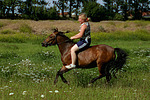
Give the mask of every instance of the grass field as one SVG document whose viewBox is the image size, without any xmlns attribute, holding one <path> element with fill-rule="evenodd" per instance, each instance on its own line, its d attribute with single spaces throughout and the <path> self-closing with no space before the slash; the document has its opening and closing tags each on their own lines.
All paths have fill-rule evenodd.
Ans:
<svg viewBox="0 0 150 100">
<path fill-rule="evenodd" d="M 45 48 L 41 46 L 41 42 L 49 35 L 47 34 L 33 34 L 33 27 L 28 26 L 28 24 L 23 24 L 22 26 L 17 23 L 18 20 L 10 23 L 16 23 L 21 28 L 14 26 L 11 30 L 7 23 L 11 20 L 5 20 L 4 22 L 0 21 L 0 56 L 0 100 L 56 100 L 119 100 L 149 100 L 150 96 L 150 48 L 150 31 L 146 28 L 150 26 L 150 22 L 148 21 L 145 22 L 139 21 L 134 22 L 134 26 L 141 27 L 146 27 L 143 29 L 134 29 L 134 31 L 125 29 L 133 22 L 128 21 L 123 23 L 113 22 L 108 22 L 103 25 L 102 23 L 99 31 L 95 31 L 91 33 L 92 37 L 92 45 L 101 44 L 106 44 L 111 46 L 115 48 L 117 47 L 121 48 L 126 51 L 129 55 L 127 62 L 123 69 L 117 73 L 117 79 L 113 78 L 109 84 L 106 84 L 106 79 L 104 78 L 98 80 L 90 87 L 88 87 L 88 82 L 93 78 L 99 75 L 97 68 L 89 69 L 76 69 L 64 74 L 64 77 L 70 82 L 69 86 L 63 83 L 60 78 L 56 86 L 53 83 L 54 79 L 57 72 L 62 66 L 60 58 L 60 54 L 57 46 L 53 46 Z M 103 26 L 112 26 L 116 28 L 120 27 L 124 29 L 116 31 L 111 31 Z M 66 34 L 69 37 L 76 34 L 76 27 L 71 29 L 73 32 Z M 96 25 L 100 23 L 90 23 L 96 26 Z M 21 23 L 26 23 L 25 20 Z M 30 23 L 32 22 L 28 21 L 26 22 Z M 51 23 L 54 21 L 48 21 Z M 33 24 L 38 23 L 37 21 Z M 41 22 L 44 23 L 49 23 L 47 22 Z M 18 29 L 15 30 L 13 29 L 16 28 Z M 109 28 L 113 29 L 112 27 Z"/>
</svg>

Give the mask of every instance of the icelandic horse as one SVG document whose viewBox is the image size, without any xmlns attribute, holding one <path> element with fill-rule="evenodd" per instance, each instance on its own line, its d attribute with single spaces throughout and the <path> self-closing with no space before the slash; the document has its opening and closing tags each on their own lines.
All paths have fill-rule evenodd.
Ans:
<svg viewBox="0 0 150 100">
<path fill-rule="evenodd" d="M 87 49 L 82 50 L 77 53 L 77 64 L 76 68 L 91 68 L 98 67 L 99 75 L 98 77 L 92 79 L 89 84 L 93 83 L 98 79 L 102 78 L 102 77 L 106 76 L 107 83 L 108 82 L 109 82 L 111 78 L 111 72 L 116 78 L 115 73 L 120 69 L 121 69 L 126 62 L 127 57 L 127 53 L 121 49 L 119 48 L 113 48 L 110 46 L 102 44 L 98 45 L 96 45 L 85 48 Z M 48 36 L 48 38 L 47 38 L 42 42 L 42 46 L 45 47 L 55 45 L 57 45 L 61 54 L 61 60 L 63 65 L 62 67 L 57 73 L 56 77 L 54 81 L 54 84 L 56 84 L 58 80 L 59 75 L 60 76 L 63 82 L 67 84 L 69 84 L 69 82 L 64 78 L 63 74 L 71 69 L 64 68 L 66 67 L 64 66 L 71 64 L 71 48 L 75 43 L 70 39 L 66 36 L 65 37 L 64 32 L 59 32 L 58 29 L 55 29 L 53 33 Z"/>
</svg>

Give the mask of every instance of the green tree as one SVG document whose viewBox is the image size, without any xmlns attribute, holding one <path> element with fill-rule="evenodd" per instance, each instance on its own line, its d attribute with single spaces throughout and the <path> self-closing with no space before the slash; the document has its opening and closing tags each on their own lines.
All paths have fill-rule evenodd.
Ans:
<svg viewBox="0 0 150 100">
<path fill-rule="evenodd" d="M 45 14 L 46 10 L 45 5 L 46 5 L 48 4 L 44 1 L 46 0 L 28 0 L 24 1 L 19 3 L 21 4 L 18 4 L 22 7 L 19 7 L 19 13 L 22 13 L 23 17 L 24 18 L 37 20 L 41 19 L 45 19 Z"/>
<path fill-rule="evenodd" d="M 60 11 L 61 9 L 62 16 L 65 17 L 64 14 L 65 9 L 67 9 L 67 5 L 66 7 L 67 3 L 67 0 L 59 0 L 57 1 L 53 1 L 53 2 L 59 9 Z"/>
<path fill-rule="evenodd" d="M 141 19 L 142 17 L 142 12 L 144 11 L 148 11 L 149 10 L 148 7 L 149 9 L 149 4 L 150 0 L 132 0 L 132 9 L 133 13 L 132 13 L 134 17 L 134 19 Z"/>
<path fill-rule="evenodd" d="M 107 9 L 106 13 L 107 11 L 107 18 L 112 20 L 114 16 L 114 13 L 113 9 L 114 5 L 113 6 L 114 2 L 113 0 L 104 0 L 105 4 L 105 8 Z"/>
<path fill-rule="evenodd" d="M 58 11 L 57 10 L 55 6 L 53 7 L 51 7 L 51 8 L 47 10 L 47 15 L 48 19 L 59 19 Z"/>
<path fill-rule="evenodd" d="M 74 4 L 73 5 L 74 12 L 76 13 L 76 17 L 77 17 L 80 11 L 79 12 L 80 9 L 78 8 L 82 8 L 82 3 L 84 6 L 85 0 L 75 0 Z"/>
<path fill-rule="evenodd" d="M 3 14 L 3 3 L 5 3 L 1 0 L 0 1 L 0 17 L 1 19 L 4 15 Z"/>
<path fill-rule="evenodd" d="M 144 12 L 149 10 L 149 6 L 150 0 L 139 0 L 140 5 L 141 3 L 140 10 L 140 14 L 142 18 L 142 12 Z"/>
<path fill-rule="evenodd" d="M 11 10 L 12 14 L 11 18 L 14 19 L 15 15 L 15 11 L 16 9 L 15 8 L 17 7 L 20 0 L 10 0 Z"/>
<path fill-rule="evenodd" d="M 76 18 L 79 12 L 79 8 L 81 7 L 81 3 L 85 0 L 75 0 L 75 4 L 74 4 L 76 16 Z"/>
<path fill-rule="evenodd" d="M 100 21 L 106 19 L 106 9 L 104 7 L 97 3 L 93 1 L 92 1 L 85 3 L 84 7 L 82 11 L 83 12 L 85 12 L 86 13 L 88 17 L 90 17 L 92 21 Z"/>
<path fill-rule="evenodd" d="M 71 19 L 72 9 L 73 5 L 75 2 L 75 0 L 67 0 L 70 2 L 69 7 L 69 16 Z"/>
<path fill-rule="evenodd" d="M 0 9 L 1 17 L 10 18 L 14 19 L 15 15 L 15 10 L 17 9 L 15 9 L 18 5 L 18 1 L 20 0 L 1 0 L 0 3 Z"/>
</svg>

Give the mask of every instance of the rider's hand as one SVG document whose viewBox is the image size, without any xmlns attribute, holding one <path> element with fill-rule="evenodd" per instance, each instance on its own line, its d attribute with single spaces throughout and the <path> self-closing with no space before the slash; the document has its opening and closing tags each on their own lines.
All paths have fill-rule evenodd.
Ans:
<svg viewBox="0 0 150 100">
<path fill-rule="evenodd" d="M 75 38 L 72 37 L 69 39 L 73 40 Z"/>
</svg>

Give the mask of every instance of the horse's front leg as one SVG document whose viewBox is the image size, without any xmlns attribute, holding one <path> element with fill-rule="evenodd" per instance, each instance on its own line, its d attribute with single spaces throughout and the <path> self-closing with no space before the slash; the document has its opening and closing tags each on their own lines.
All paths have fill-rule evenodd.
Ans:
<svg viewBox="0 0 150 100">
<path fill-rule="evenodd" d="M 54 85 L 55 84 L 58 82 L 58 78 L 60 74 L 59 75 L 59 70 L 56 75 L 56 77 L 54 81 Z"/>
<path fill-rule="evenodd" d="M 60 76 L 63 82 L 69 85 L 69 83 L 63 76 L 63 74 L 60 75 Z"/>
<path fill-rule="evenodd" d="M 64 65 L 57 73 L 54 83 L 55 85 L 58 81 L 58 77 L 60 76 L 63 82 L 67 84 L 69 84 L 69 83 L 63 76 L 64 73 L 68 71 L 69 71 L 67 68 L 66 69 Z"/>
</svg>

